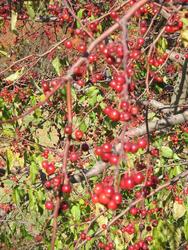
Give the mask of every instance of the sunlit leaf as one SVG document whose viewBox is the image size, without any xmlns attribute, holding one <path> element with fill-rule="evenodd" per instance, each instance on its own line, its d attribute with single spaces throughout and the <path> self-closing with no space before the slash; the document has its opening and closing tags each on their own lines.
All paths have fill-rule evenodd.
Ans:
<svg viewBox="0 0 188 250">
<path fill-rule="evenodd" d="M 57 56 L 52 62 L 52 64 L 58 76 L 60 76 L 61 70 L 61 63 L 59 57 Z"/>
<path fill-rule="evenodd" d="M 161 149 L 161 155 L 166 158 L 173 158 L 173 150 L 170 148 L 166 146 L 163 146 Z"/>
<path fill-rule="evenodd" d="M 18 13 L 13 10 L 11 12 L 11 28 L 12 32 L 14 30 L 16 30 L 16 25 L 17 21 Z"/>
<path fill-rule="evenodd" d="M 179 202 L 174 202 L 173 209 L 173 217 L 176 221 L 177 220 L 182 217 L 183 217 L 186 211 L 186 209 L 185 205 L 181 204 L 177 203 Z"/>
<path fill-rule="evenodd" d="M 22 70 L 19 70 L 5 78 L 4 80 L 9 81 L 13 81 L 11 82 L 15 81 L 23 74 L 24 68 L 20 69 Z"/>
<path fill-rule="evenodd" d="M 81 216 L 80 210 L 80 206 L 78 205 L 74 205 L 71 209 L 71 214 L 73 215 L 74 219 L 74 220 L 79 221 L 80 219 L 80 214 Z"/>
<path fill-rule="evenodd" d="M 34 19 L 35 17 L 35 12 L 33 6 L 33 2 L 31 1 L 27 1 L 29 2 L 26 2 L 27 13 L 28 13 L 31 19 Z"/>
<path fill-rule="evenodd" d="M 32 162 L 30 166 L 30 174 L 31 182 L 34 183 L 35 183 L 37 175 L 38 175 L 38 167 L 36 163 L 34 162 Z"/>
</svg>

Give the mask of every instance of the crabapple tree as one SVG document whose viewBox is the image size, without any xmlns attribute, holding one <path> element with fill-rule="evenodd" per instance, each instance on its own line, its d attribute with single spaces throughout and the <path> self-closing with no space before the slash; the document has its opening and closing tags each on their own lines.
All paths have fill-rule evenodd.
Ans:
<svg viewBox="0 0 188 250">
<path fill-rule="evenodd" d="M 36 1 L 24 0 L 0 0 L 0 140 L 0 249 L 38 249 L 86 249 L 125 250 L 188 249 L 188 156 L 188 21 L 188 0 L 154 0 L 122 0 L 116 1 L 56 0 Z"/>
</svg>

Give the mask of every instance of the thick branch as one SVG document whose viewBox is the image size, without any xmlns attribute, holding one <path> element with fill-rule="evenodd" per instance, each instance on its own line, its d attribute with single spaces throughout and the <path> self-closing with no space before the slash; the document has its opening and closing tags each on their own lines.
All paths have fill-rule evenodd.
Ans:
<svg viewBox="0 0 188 250">
<path fill-rule="evenodd" d="M 185 104 L 187 98 L 188 92 L 188 72 L 187 68 L 188 64 L 188 59 L 185 59 L 184 63 L 182 67 L 182 72 L 183 73 L 179 74 L 178 80 L 174 88 L 174 91 L 171 100 L 171 104 L 174 105 L 175 105 L 174 113 L 178 113 L 176 112 L 180 109 L 178 109 L 178 105 Z"/>
<path fill-rule="evenodd" d="M 176 125 L 181 124 L 187 121 L 188 121 L 188 111 L 186 111 L 184 112 L 176 115 L 172 115 L 169 117 L 165 119 L 157 119 L 159 120 L 149 122 L 148 125 L 149 131 L 150 133 L 159 129 L 162 129 L 167 127 Z M 95 176 L 99 175 L 98 174 L 102 173 L 106 166 L 106 163 L 99 161 L 98 161 L 94 167 L 88 171 L 85 175 L 89 178 Z M 131 129 L 125 133 L 125 137 L 136 137 L 144 135 L 147 133 L 145 123 L 139 127 Z M 82 174 L 80 173 L 78 174 L 77 174 L 70 176 L 70 181 L 73 183 L 80 182 L 84 180 L 84 178 Z M 116 145 L 116 149 L 122 148 L 120 143 Z"/>
<path fill-rule="evenodd" d="M 154 131 L 179 124 L 181 124 L 187 121 L 188 121 L 188 111 L 186 111 L 180 114 L 174 115 L 173 115 L 165 119 L 158 119 L 155 121 L 150 122 L 148 123 L 149 127 L 149 131 L 150 133 Z M 126 132 L 126 135 L 130 137 L 134 137 L 141 136 L 145 134 L 146 134 L 146 129 L 145 124 L 144 124 L 140 126 L 140 127 L 132 129 L 131 130 Z"/>
</svg>

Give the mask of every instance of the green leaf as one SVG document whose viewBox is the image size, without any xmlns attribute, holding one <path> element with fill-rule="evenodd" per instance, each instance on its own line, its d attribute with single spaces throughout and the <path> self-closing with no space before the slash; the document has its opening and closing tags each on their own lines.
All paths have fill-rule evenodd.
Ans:
<svg viewBox="0 0 188 250">
<path fill-rule="evenodd" d="M 180 160 L 180 158 L 175 152 L 173 155 L 173 159 L 176 160 Z"/>
<path fill-rule="evenodd" d="M 99 95 L 97 97 L 97 102 L 101 102 L 104 98 L 103 96 Z"/>
<path fill-rule="evenodd" d="M 97 95 L 95 95 L 91 97 L 88 99 L 88 103 L 92 108 L 97 102 Z"/>
<path fill-rule="evenodd" d="M 104 109 L 106 106 L 107 105 L 103 102 L 101 102 L 100 105 L 101 109 Z"/>
<path fill-rule="evenodd" d="M 182 132 L 182 139 L 184 139 L 187 144 L 188 142 L 188 133 L 184 132 L 183 134 Z"/>
<path fill-rule="evenodd" d="M 32 1 L 28 1 L 26 5 L 27 11 L 27 12 L 32 20 L 33 19 L 35 18 L 35 12 L 33 6 L 33 2 Z"/>
<path fill-rule="evenodd" d="M 161 149 L 161 155 L 166 158 L 170 158 L 169 159 L 173 158 L 173 154 L 174 154 L 172 149 L 166 146 L 163 146 Z"/>
<path fill-rule="evenodd" d="M 92 246 L 95 240 L 93 237 L 91 240 L 87 241 L 87 242 L 84 248 L 86 250 L 91 250 L 92 248 Z"/>
<path fill-rule="evenodd" d="M 34 184 L 36 180 L 36 178 L 38 174 L 38 167 L 36 163 L 34 162 L 32 162 L 30 166 L 30 175 L 29 175 L 31 179 L 32 184 Z"/>
<path fill-rule="evenodd" d="M 15 131 L 12 125 L 8 124 L 3 124 L 3 128 L 2 135 L 9 137 L 14 137 L 15 135 Z"/>
<path fill-rule="evenodd" d="M 98 94 L 99 93 L 99 89 L 96 88 L 98 87 L 92 86 L 89 88 L 88 89 L 86 94 L 89 98 L 94 96 Z"/>
<path fill-rule="evenodd" d="M 82 130 L 84 132 L 88 131 L 87 130 L 90 125 L 90 118 L 88 117 L 86 117 L 84 121 L 82 121 L 79 127 L 81 131 Z"/>
<path fill-rule="evenodd" d="M 10 171 L 14 164 L 13 165 L 14 161 L 14 155 L 11 149 L 7 149 L 6 153 L 7 163 L 8 173 Z"/>
<path fill-rule="evenodd" d="M 157 43 L 158 50 L 162 53 L 164 53 L 166 50 L 168 43 L 166 39 L 167 38 L 161 37 L 159 40 L 158 45 Z"/>
<path fill-rule="evenodd" d="M 50 129 L 49 127 L 50 125 L 46 123 L 45 123 L 44 127 L 41 129 L 39 128 L 37 129 L 35 134 L 34 135 L 35 140 L 39 142 L 39 144 L 46 146 L 51 147 L 55 145 L 57 145 L 57 144 L 59 140 L 58 133 L 55 127 L 53 125 Z"/>
<path fill-rule="evenodd" d="M 155 112 L 149 112 L 148 117 L 149 120 L 151 120 L 156 116 Z"/>
<path fill-rule="evenodd" d="M 181 173 L 182 171 L 181 167 L 178 165 L 174 167 L 174 173 L 173 171 L 174 176 L 175 176 Z"/>
<path fill-rule="evenodd" d="M 108 220 L 107 216 L 102 215 L 97 218 L 97 222 L 100 228 L 101 227 L 102 227 L 103 224 L 107 225 L 108 221 Z M 97 203 L 96 205 L 95 203 L 96 209 L 95 215 L 98 216 L 100 213 L 101 215 L 101 212 L 105 210 L 105 209 L 104 205 Z"/>
<path fill-rule="evenodd" d="M 181 20 L 187 27 L 188 25 L 188 18 L 181 18 Z"/>
<path fill-rule="evenodd" d="M 184 221 L 184 232 L 186 240 L 188 240 L 188 215 L 187 217 Z"/>
<path fill-rule="evenodd" d="M 188 47 L 188 30 L 186 29 L 182 29 L 181 32 L 181 38 L 183 42 L 184 46 L 184 47 Z"/>
<path fill-rule="evenodd" d="M 13 195 L 12 193 L 13 200 L 16 205 L 19 205 L 21 201 L 20 193 L 18 189 L 17 188 L 13 190 Z"/>
<path fill-rule="evenodd" d="M 82 19 L 83 13 L 85 9 L 80 9 L 77 13 L 77 17 L 80 19 Z M 77 28 L 80 28 L 81 26 L 79 22 L 77 20 L 76 25 L 77 23 Z"/>
<path fill-rule="evenodd" d="M 186 207 L 182 204 L 177 203 L 179 202 L 174 202 L 173 209 L 173 217 L 176 221 L 177 220 L 182 217 L 183 217 L 186 211 Z"/>
<path fill-rule="evenodd" d="M 9 57 L 8 53 L 6 51 L 2 50 L 0 50 L 0 54 L 2 54 L 4 56 Z"/>
<path fill-rule="evenodd" d="M 20 69 L 22 70 L 19 70 L 5 78 L 4 80 L 8 81 L 12 81 L 12 82 L 17 80 L 22 74 L 24 70 L 24 68 Z"/>
<path fill-rule="evenodd" d="M 18 13 L 12 10 L 11 13 L 11 29 L 12 31 L 16 30 L 16 25 L 18 14 Z"/>
<path fill-rule="evenodd" d="M 79 221 L 80 219 L 80 206 L 78 205 L 74 205 L 71 209 L 71 214 L 73 215 L 74 219 L 74 220 Z"/>
<path fill-rule="evenodd" d="M 52 64 L 58 76 L 60 76 L 61 68 L 61 63 L 59 57 L 57 56 L 52 62 Z"/>
<path fill-rule="evenodd" d="M 116 248 L 116 249 L 121 250 L 125 249 L 124 246 L 124 245 L 121 239 L 118 235 L 116 235 L 114 241 Z"/>
<path fill-rule="evenodd" d="M 30 188 L 28 192 L 29 198 L 29 204 L 30 208 L 33 208 L 35 204 L 35 200 L 36 202 L 35 197 L 33 193 L 33 190 L 31 189 Z"/>
<path fill-rule="evenodd" d="M 176 228 L 174 234 L 173 240 L 170 240 L 169 243 L 170 249 L 175 250 L 179 249 L 179 248 L 181 241 L 181 230 L 180 228 Z"/>
</svg>

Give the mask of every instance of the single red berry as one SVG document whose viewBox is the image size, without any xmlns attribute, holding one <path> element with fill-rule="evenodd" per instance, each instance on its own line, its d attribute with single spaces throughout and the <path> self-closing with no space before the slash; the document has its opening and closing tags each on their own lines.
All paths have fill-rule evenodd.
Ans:
<svg viewBox="0 0 188 250">
<path fill-rule="evenodd" d="M 114 193 L 114 188 L 111 186 L 105 186 L 103 189 L 103 193 L 108 197 L 110 198 Z"/>
<path fill-rule="evenodd" d="M 100 241 L 98 244 L 98 247 L 102 249 L 106 248 L 105 247 L 105 244 L 104 243 Z"/>
<path fill-rule="evenodd" d="M 52 163 L 48 164 L 48 165 L 46 169 L 47 174 L 50 175 L 54 174 L 55 172 L 55 165 Z"/>
<path fill-rule="evenodd" d="M 78 47 L 78 51 L 82 53 L 85 53 L 87 49 L 86 45 L 84 44 L 80 44 Z"/>
<path fill-rule="evenodd" d="M 123 190 L 124 189 L 130 190 L 134 188 L 135 184 L 132 178 L 133 177 L 125 177 L 127 178 L 122 178 L 121 183 L 120 181 L 120 186 Z"/>
<path fill-rule="evenodd" d="M 138 147 L 143 149 L 147 147 L 147 139 L 146 138 L 142 138 L 138 140 Z"/>
<path fill-rule="evenodd" d="M 130 111 L 132 115 L 137 115 L 139 111 L 137 106 L 131 106 Z"/>
<path fill-rule="evenodd" d="M 64 211 L 68 209 L 69 207 L 69 205 L 65 202 L 64 201 L 61 205 L 61 207 L 60 207 L 62 211 Z"/>
<path fill-rule="evenodd" d="M 93 194 L 91 198 L 92 198 L 92 202 L 95 204 L 99 202 L 99 199 L 97 195 L 95 194 Z"/>
<path fill-rule="evenodd" d="M 114 200 L 110 200 L 107 204 L 108 209 L 112 210 L 116 210 L 117 208 L 117 204 Z"/>
<path fill-rule="evenodd" d="M 83 241 L 84 240 L 86 239 L 86 235 L 83 231 L 80 235 L 80 237 Z"/>
<path fill-rule="evenodd" d="M 133 175 L 132 177 L 135 184 L 141 184 L 144 180 L 144 175 L 140 172 L 138 172 L 134 174 Z"/>
<path fill-rule="evenodd" d="M 69 158 L 70 156 L 70 161 L 72 162 L 76 162 L 79 158 L 78 154 L 75 152 L 71 152 Z"/>
<path fill-rule="evenodd" d="M 97 156 L 101 156 L 103 152 L 102 147 L 98 146 L 96 146 L 94 151 Z"/>
<path fill-rule="evenodd" d="M 48 165 L 48 161 L 44 160 L 43 162 L 42 160 L 42 167 L 45 169 L 47 169 Z"/>
<path fill-rule="evenodd" d="M 132 153 L 136 153 L 138 150 L 138 144 L 134 143 L 132 143 L 131 146 L 130 152 Z"/>
<path fill-rule="evenodd" d="M 81 140 L 82 139 L 84 134 L 83 133 L 81 130 L 76 130 L 75 132 L 75 136 L 76 140 Z"/>
<path fill-rule="evenodd" d="M 64 128 L 64 133 L 70 135 L 72 134 L 72 126 L 69 125 Z"/>
<path fill-rule="evenodd" d="M 117 12 L 113 11 L 111 11 L 110 16 L 110 17 L 115 20 L 119 17 L 118 16 Z"/>
<path fill-rule="evenodd" d="M 37 242 L 41 242 L 43 239 L 42 235 L 39 234 L 35 236 L 35 241 Z"/>
<path fill-rule="evenodd" d="M 115 201 L 115 203 L 119 205 L 120 204 L 122 203 L 122 195 L 118 192 L 117 192 L 113 194 L 111 199 L 114 201 Z"/>
<path fill-rule="evenodd" d="M 124 110 L 125 111 L 127 111 L 129 108 L 129 103 L 126 101 L 121 101 L 120 106 L 120 108 Z"/>
<path fill-rule="evenodd" d="M 135 207 L 132 207 L 130 210 L 130 214 L 134 216 L 136 216 L 137 215 L 139 210 Z"/>
<path fill-rule="evenodd" d="M 152 156 L 159 157 L 159 150 L 156 148 L 155 148 L 150 151 L 150 152 Z"/>
<path fill-rule="evenodd" d="M 102 192 L 99 196 L 99 202 L 102 204 L 108 204 L 108 203 L 110 200 L 107 195 L 106 195 Z"/>
<path fill-rule="evenodd" d="M 109 143 L 105 143 L 100 147 L 102 147 L 102 151 L 106 153 L 110 153 L 112 149 L 112 145 Z"/>
<path fill-rule="evenodd" d="M 105 244 L 103 242 L 99 242 L 98 245 L 99 248 L 104 249 L 105 248 Z"/>
<path fill-rule="evenodd" d="M 51 181 L 46 181 L 45 184 L 44 184 L 47 189 L 49 189 L 51 186 Z"/>
<path fill-rule="evenodd" d="M 126 142 L 123 147 L 125 152 L 128 152 L 126 153 L 131 152 L 131 148 L 132 144 L 130 142 Z"/>
<path fill-rule="evenodd" d="M 101 183 L 97 183 L 94 188 L 94 192 L 96 195 L 100 195 L 104 188 L 103 184 Z"/>
<path fill-rule="evenodd" d="M 119 121 L 120 117 L 120 112 L 118 110 L 112 109 L 109 113 L 109 118 L 113 121 Z"/>
<path fill-rule="evenodd" d="M 45 204 L 45 208 L 48 210 L 53 210 L 54 209 L 54 205 L 52 201 L 46 201 Z"/>
<path fill-rule="evenodd" d="M 73 46 L 71 41 L 66 41 L 65 40 L 64 45 L 67 49 L 71 49 Z"/>
<path fill-rule="evenodd" d="M 48 82 L 43 81 L 42 84 L 42 88 L 44 92 L 50 91 L 49 85 Z"/>
<path fill-rule="evenodd" d="M 110 164 L 114 165 L 118 165 L 119 161 L 119 157 L 117 155 L 113 154 L 111 154 L 110 157 L 109 162 L 110 160 Z"/>
<path fill-rule="evenodd" d="M 72 189 L 70 184 L 64 184 L 62 187 L 62 192 L 66 193 L 70 193 Z"/>
<path fill-rule="evenodd" d="M 104 162 L 108 162 L 110 160 L 111 154 L 112 153 L 102 152 L 101 157 L 101 158 Z"/>
</svg>

